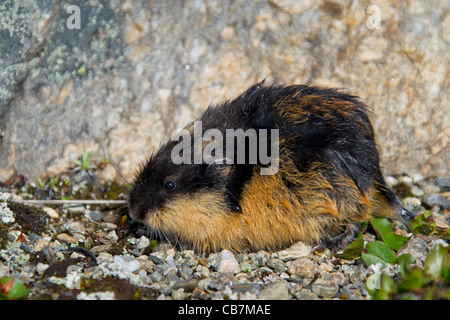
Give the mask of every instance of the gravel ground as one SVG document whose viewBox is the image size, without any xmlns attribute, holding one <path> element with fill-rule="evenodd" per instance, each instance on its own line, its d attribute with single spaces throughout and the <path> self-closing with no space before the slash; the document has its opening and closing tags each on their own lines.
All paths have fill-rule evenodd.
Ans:
<svg viewBox="0 0 450 320">
<path fill-rule="evenodd" d="M 124 209 L 93 206 L 25 207 L 4 202 L 12 194 L 0 193 L 0 241 L 0 278 L 7 276 L 21 279 L 30 290 L 25 299 L 117 299 L 200 300 L 297 299 L 301 300 L 322 299 L 346 299 L 363 300 L 369 298 L 365 286 L 366 279 L 377 270 L 364 264 L 363 259 L 346 260 L 333 257 L 326 251 L 322 253 L 314 252 L 312 247 L 299 242 L 288 248 L 274 252 L 261 251 L 257 252 L 232 253 L 226 250 L 209 254 L 200 253 L 186 248 L 177 248 L 166 242 L 152 239 L 146 227 L 135 222 L 121 219 Z M 428 209 L 432 211 L 439 227 L 444 228 L 450 224 L 449 201 L 450 178 L 426 179 L 418 174 L 414 176 L 391 176 L 386 179 L 401 198 L 407 208 L 419 214 Z M 409 253 L 416 258 L 416 265 L 422 265 L 427 254 L 436 244 L 447 245 L 443 240 L 422 235 L 410 239 L 398 253 Z M 375 236 L 368 231 L 363 235 L 366 241 L 375 241 Z M 392 275 L 398 271 L 395 265 L 388 270 Z M 406 231 L 398 229 L 397 233 L 405 235 Z M 14 194 L 13 199 L 21 197 Z"/>
</svg>

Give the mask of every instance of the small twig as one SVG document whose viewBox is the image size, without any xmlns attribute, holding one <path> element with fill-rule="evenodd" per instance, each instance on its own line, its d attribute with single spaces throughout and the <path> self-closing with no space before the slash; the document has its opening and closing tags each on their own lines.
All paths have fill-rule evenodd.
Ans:
<svg viewBox="0 0 450 320">
<path fill-rule="evenodd" d="M 78 204 L 81 205 L 104 205 L 123 204 L 127 204 L 127 200 L 10 200 L 10 201 L 23 204 L 27 204 L 48 205 Z"/>
</svg>

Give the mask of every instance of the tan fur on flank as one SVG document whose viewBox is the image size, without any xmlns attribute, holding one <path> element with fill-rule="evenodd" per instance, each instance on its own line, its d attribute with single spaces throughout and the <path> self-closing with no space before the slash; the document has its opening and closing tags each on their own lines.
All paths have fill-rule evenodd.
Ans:
<svg viewBox="0 0 450 320">
<path fill-rule="evenodd" d="M 258 169 L 244 189 L 241 203 L 242 213 L 229 213 L 225 198 L 221 191 L 182 196 L 172 200 L 161 209 L 148 215 L 144 222 L 161 231 L 177 235 L 197 249 L 205 251 L 216 251 L 223 248 L 239 251 L 249 248 L 256 250 L 265 249 L 273 249 L 300 241 L 308 242 L 317 241 L 327 235 L 341 233 L 340 225 L 368 220 L 373 206 L 367 201 L 377 203 L 377 197 L 372 195 L 362 195 L 352 181 L 342 178 L 341 183 L 348 188 L 346 201 L 332 201 L 325 192 L 332 189 L 332 185 L 320 174 L 323 169 L 319 163 L 315 170 L 300 174 L 290 166 L 294 163 L 284 158 L 278 175 L 261 176 Z M 288 189 L 282 180 L 284 174 L 302 186 L 294 191 Z"/>
</svg>

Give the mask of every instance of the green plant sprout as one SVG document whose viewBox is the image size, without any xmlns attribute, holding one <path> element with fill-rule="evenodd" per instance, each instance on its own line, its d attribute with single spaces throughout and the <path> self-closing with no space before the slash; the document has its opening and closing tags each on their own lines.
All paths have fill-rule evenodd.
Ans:
<svg viewBox="0 0 450 320">
<path fill-rule="evenodd" d="M 92 169 L 96 168 L 92 165 L 91 164 L 92 152 L 87 153 L 86 150 L 85 146 L 83 146 L 83 151 L 81 155 L 79 160 L 73 160 L 77 167 L 74 168 L 74 171 L 83 171 L 87 172 L 91 169 Z"/>
<path fill-rule="evenodd" d="M 45 180 L 40 180 L 42 179 L 38 178 L 39 187 L 40 189 L 44 189 L 46 184 Z"/>
<path fill-rule="evenodd" d="M 52 177 L 50 180 L 49 184 L 49 188 L 54 191 L 57 191 L 57 184 L 59 181 L 59 177 Z"/>
</svg>

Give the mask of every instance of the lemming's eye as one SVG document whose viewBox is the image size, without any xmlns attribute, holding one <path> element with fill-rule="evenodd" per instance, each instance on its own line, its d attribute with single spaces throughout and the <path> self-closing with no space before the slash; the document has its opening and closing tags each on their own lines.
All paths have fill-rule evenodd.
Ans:
<svg viewBox="0 0 450 320">
<path fill-rule="evenodd" d="M 164 189 L 167 191 L 171 192 L 172 191 L 176 188 L 176 182 L 173 180 L 170 179 L 166 181 L 164 185 Z"/>
</svg>

